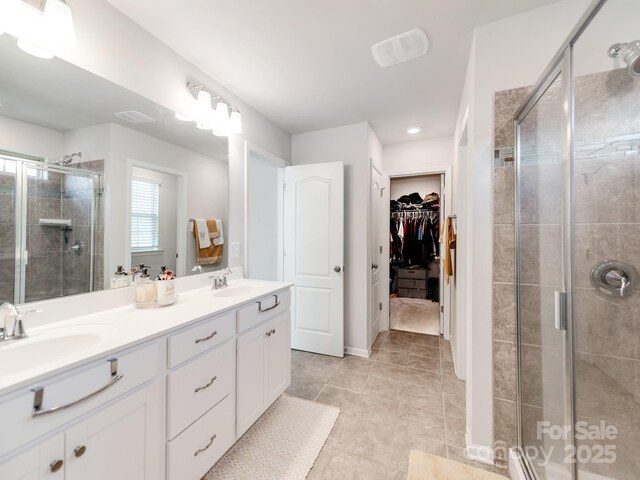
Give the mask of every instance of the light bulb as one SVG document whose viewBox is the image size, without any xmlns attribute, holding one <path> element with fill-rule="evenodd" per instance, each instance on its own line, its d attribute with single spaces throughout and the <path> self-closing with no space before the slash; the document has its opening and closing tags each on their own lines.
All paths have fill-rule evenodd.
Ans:
<svg viewBox="0 0 640 480">
<path fill-rule="evenodd" d="M 197 106 L 199 111 L 202 116 L 207 116 L 211 110 L 211 94 L 203 89 L 198 92 L 197 99 Z"/>
<path fill-rule="evenodd" d="M 224 135 L 226 135 L 229 130 L 230 125 L 229 111 L 228 106 L 222 99 L 216 104 L 215 117 L 215 130 L 216 130 Z"/>
<path fill-rule="evenodd" d="M 77 46 L 71 9 L 64 1 L 58 0 L 47 0 L 46 3 L 43 16 L 45 27 L 48 31 L 50 42 L 54 44 L 54 49 L 59 48 L 73 48 Z"/>
<path fill-rule="evenodd" d="M 242 134 L 242 125 L 241 114 L 237 108 L 233 108 L 230 116 L 229 129 L 231 133 L 238 134 Z"/>
</svg>

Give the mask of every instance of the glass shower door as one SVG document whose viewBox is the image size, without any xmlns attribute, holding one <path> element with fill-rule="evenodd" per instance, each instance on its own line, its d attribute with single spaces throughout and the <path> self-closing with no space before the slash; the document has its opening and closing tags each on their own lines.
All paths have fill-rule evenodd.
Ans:
<svg viewBox="0 0 640 480">
<path fill-rule="evenodd" d="M 535 472 L 535 479 L 571 479 L 571 467 L 565 463 L 566 427 L 572 421 L 565 414 L 570 394 L 567 385 L 567 337 L 562 314 L 566 288 L 563 252 L 564 231 L 563 206 L 564 164 L 563 160 L 564 72 L 559 69 L 550 79 L 542 94 L 534 98 L 517 125 L 517 139 L 516 172 L 517 178 L 516 231 L 518 312 L 519 373 L 519 431 L 523 453 L 528 460 L 528 467 Z"/>
<path fill-rule="evenodd" d="M 16 290 L 16 279 L 19 283 L 19 275 L 16 275 L 16 226 L 15 222 L 16 214 L 16 199 L 18 199 L 17 162 L 0 156 L 0 270 L 2 274 L 0 281 L 0 304 L 4 302 L 16 302 L 15 294 Z"/>
</svg>

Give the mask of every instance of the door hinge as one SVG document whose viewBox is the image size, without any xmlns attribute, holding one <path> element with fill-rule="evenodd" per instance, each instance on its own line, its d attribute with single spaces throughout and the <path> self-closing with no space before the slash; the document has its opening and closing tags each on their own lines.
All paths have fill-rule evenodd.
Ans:
<svg viewBox="0 0 640 480">
<path fill-rule="evenodd" d="M 443 313 L 444 313 L 444 306 L 442 306 L 444 305 L 440 306 L 440 312 Z"/>
<path fill-rule="evenodd" d="M 383 247 L 381 246 L 380 245 L 379 250 L 379 251 L 381 255 L 383 251 Z"/>
<path fill-rule="evenodd" d="M 382 302 L 380 302 L 379 305 L 379 310 L 382 311 Z"/>
<path fill-rule="evenodd" d="M 285 247 L 283 250 L 283 255 L 286 256 L 287 255 L 287 251 Z"/>
<path fill-rule="evenodd" d="M 283 190 L 286 191 L 287 185 L 285 182 L 283 185 Z"/>
</svg>

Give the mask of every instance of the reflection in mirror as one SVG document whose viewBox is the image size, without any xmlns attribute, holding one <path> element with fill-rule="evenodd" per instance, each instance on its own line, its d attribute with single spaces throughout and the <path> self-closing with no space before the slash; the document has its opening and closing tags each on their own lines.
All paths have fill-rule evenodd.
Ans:
<svg viewBox="0 0 640 480">
<path fill-rule="evenodd" d="M 178 121 L 173 112 L 110 82 L 57 58 L 45 62 L 20 51 L 11 37 L 1 35 L 0 43 L 0 179 L 0 302 L 24 303 L 108 288 L 119 264 L 128 272 L 136 263 L 151 265 L 150 273 L 155 275 L 163 265 L 181 275 L 193 274 L 191 268 L 196 262 L 196 244 L 189 218 L 218 219 L 225 225 L 228 218 L 228 184 L 227 139 L 196 128 L 195 123 Z M 204 266 L 210 270 L 226 266 L 227 252 L 225 248 L 220 262 Z"/>
</svg>

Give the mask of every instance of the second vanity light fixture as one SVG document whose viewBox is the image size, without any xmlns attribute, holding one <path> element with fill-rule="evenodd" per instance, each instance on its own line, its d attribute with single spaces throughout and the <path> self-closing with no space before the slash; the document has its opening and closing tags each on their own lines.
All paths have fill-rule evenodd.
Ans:
<svg viewBox="0 0 640 480">
<path fill-rule="evenodd" d="M 64 0 L 0 0 L 0 34 L 5 32 L 17 39 L 17 44 L 20 49 L 39 58 L 52 59 L 58 50 L 72 48 L 76 46 L 75 32 L 71 10 Z"/>
<path fill-rule="evenodd" d="M 236 106 L 229 107 L 221 96 L 214 96 L 208 91 L 204 85 L 188 82 L 186 86 L 190 94 L 195 98 L 197 106 L 196 109 L 198 117 L 196 121 L 197 127 L 203 130 L 210 131 L 217 136 L 227 136 L 231 133 L 238 134 L 242 133 L 242 124 L 240 112 Z M 192 120 L 176 112 L 176 119 L 183 121 L 190 121 Z M 213 106 L 215 101 L 215 109 Z"/>
</svg>

